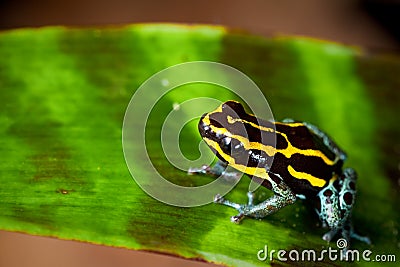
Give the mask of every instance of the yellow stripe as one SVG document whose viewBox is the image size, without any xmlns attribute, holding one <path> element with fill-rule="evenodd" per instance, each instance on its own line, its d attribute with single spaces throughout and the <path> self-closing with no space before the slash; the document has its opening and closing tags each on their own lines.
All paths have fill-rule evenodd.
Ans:
<svg viewBox="0 0 400 267">
<path fill-rule="evenodd" d="M 247 150 L 249 150 L 251 149 L 264 151 L 267 155 L 271 157 L 275 155 L 277 150 L 275 147 L 267 145 L 257 142 L 250 142 L 248 139 L 238 135 L 232 135 L 229 137 L 236 139 L 242 143 L 244 148 Z"/>
<path fill-rule="evenodd" d="M 207 115 L 203 118 L 203 122 L 207 125 L 211 126 L 211 123 L 209 118 L 211 114 L 215 113 L 219 113 L 222 112 L 222 103 L 217 109 L 209 113 L 207 113 Z"/>
<path fill-rule="evenodd" d="M 339 178 L 337 177 L 339 176 L 335 175 L 329 180 L 329 184 L 331 185 Z"/>
<path fill-rule="evenodd" d="M 246 123 L 262 131 L 275 132 L 283 136 L 288 143 L 288 147 L 285 149 L 277 149 L 272 146 L 267 146 L 258 142 L 251 142 L 246 138 L 242 136 L 232 134 L 225 128 L 221 128 L 211 125 L 210 118 L 211 114 L 222 112 L 222 104 L 216 110 L 208 114 L 203 118 L 203 122 L 211 128 L 215 133 L 227 136 L 227 137 L 234 138 L 241 142 L 246 150 L 255 149 L 266 152 L 269 156 L 273 156 L 278 152 L 282 153 L 286 158 L 290 158 L 293 154 L 299 154 L 307 156 L 314 156 L 322 158 L 325 163 L 329 165 L 333 165 L 337 162 L 338 157 L 333 161 L 328 158 L 320 150 L 306 149 L 299 149 L 291 144 L 286 134 L 279 132 L 270 127 L 266 127 L 255 124 L 255 123 L 240 119 L 235 119 L 230 116 L 227 117 L 228 123 L 232 123 L 237 122 Z M 250 167 L 236 163 L 234 158 L 223 152 L 218 143 L 208 138 L 204 137 L 205 142 L 211 147 L 217 151 L 219 155 L 223 158 L 234 168 L 246 174 L 262 178 L 263 179 L 270 180 L 266 168 Z M 310 174 L 302 172 L 298 172 L 289 165 L 288 168 L 289 173 L 295 178 L 309 181 L 313 186 L 322 187 L 326 184 L 325 180 L 316 177 Z M 283 124 L 292 127 L 304 126 L 304 124 L 296 122 L 292 123 L 273 122 L 276 124 Z"/>
<path fill-rule="evenodd" d="M 267 154 L 271 156 L 278 152 L 282 153 L 286 158 L 290 158 L 294 154 L 299 154 L 307 156 L 313 156 L 320 157 L 328 165 L 333 165 L 338 161 L 338 157 L 333 161 L 328 158 L 325 154 L 318 150 L 308 149 L 300 149 L 292 145 L 288 139 L 287 135 L 278 131 L 274 131 L 278 134 L 282 135 L 288 143 L 288 147 L 284 149 L 277 149 L 273 152 L 271 152 L 273 147 L 269 146 L 264 146 L 267 150 L 263 149 Z M 274 130 L 272 128 L 260 126 L 252 122 L 247 121 L 240 119 L 235 119 L 229 116 L 228 117 L 228 122 L 232 124 L 232 123 L 237 122 L 246 123 L 258 129 L 265 131 L 273 132 Z M 305 125 L 301 123 L 292 123 L 290 124 L 286 124 L 292 127 L 303 126 Z M 249 142 L 245 143 L 240 140 L 246 148 L 246 144 L 250 149 L 253 142 Z M 264 145 L 260 144 L 259 148 Z M 228 132 L 225 130 L 224 134 Z M 257 145 L 252 145 L 255 146 Z"/>
<path fill-rule="evenodd" d="M 210 125 L 209 127 L 215 132 L 218 134 L 223 134 L 224 136 L 232 138 L 237 140 L 241 142 L 246 150 L 255 149 L 263 151 L 269 156 L 274 156 L 276 152 L 276 148 L 272 146 L 268 146 L 258 142 L 251 142 L 246 138 L 242 136 L 238 135 L 235 135 L 231 133 L 225 128 L 220 128 Z"/>
<path fill-rule="evenodd" d="M 244 173 L 268 180 L 271 180 L 265 168 L 252 167 L 248 167 L 240 164 L 237 164 L 234 159 L 229 155 L 223 152 L 217 142 L 204 137 L 205 142 L 211 147 L 215 149 L 228 163 L 230 165 L 234 168 Z M 304 179 L 310 182 L 314 186 L 319 187 L 323 187 L 326 183 L 326 181 L 309 174 L 295 171 L 292 166 L 289 165 L 288 168 L 289 173 L 295 178 L 300 179 Z"/>
<path fill-rule="evenodd" d="M 285 138 L 288 143 L 288 147 L 285 149 L 278 149 L 277 151 L 285 155 L 285 157 L 289 158 L 294 154 L 299 154 L 307 156 L 315 156 L 321 158 L 326 164 L 331 166 L 335 164 L 337 161 L 338 157 L 333 161 L 328 158 L 325 154 L 318 150 L 308 149 L 300 149 L 296 147 L 293 146 L 289 141 L 286 135 L 282 133 L 278 132 L 277 133 L 281 134 Z"/>
<path fill-rule="evenodd" d="M 310 182 L 311 184 L 312 185 L 318 187 L 323 187 L 326 183 L 326 181 L 322 179 L 316 177 L 307 173 L 301 172 L 297 172 L 297 171 L 293 169 L 293 167 L 289 165 L 288 168 L 289 173 L 294 177 L 298 179 L 304 179 Z"/>
<path fill-rule="evenodd" d="M 229 155 L 223 152 L 218 144 L 214 141 L 207 138 L 204 138 L 205 142 L 211 147 L 215 149 L 218 153 L 220 155 L 234 168 L 244 173 L 261 178 L 268 180 L 270 180 L 270 179 L 267 172 L 265 168 L 251 167 L 239 164 L 236 164 L 235 160 Z"/>
<path fill-rule="evenodd" d="M 291 127 L 297 127 L 304 126 L 304 124 L 300 122 L 291 122 L 287 123 L 281 122 L 274 122 L 274 124 L 285 125 L 287 125 Z"/>
<path fill-rule="evenodd" d="M 233 124 L 235 122 L 240 122 L 249 124 L 254 127 L 264 131 L 272 132 L 276 130 L 274 128 L 261 126 L 252 122 L 247 121 L 242 119 L 237 119 L 233 118 L 230 116 L 227 117 L 229 123 Z M 304 126 L 304 124 L 299 122 L 287 123 L 277 122 L 273 122 L 274 124 L 285 125 L 292 127 L 295 127 Z"/>
<path fill-rule="evenodd" d="M 259 129 L 263 131 L 270 132 L 275 132 L 275 129 L 271 128 L 272 127 L 267 127 L 261 126 L 252 122 L 247 121 L 242 119 L 237 119 L 233 118 L 230 116 L 228 116 L 227 119 L 228 123 L 232 124 L 236 122 L 246 123 L 254 127 L 255 128 Z"/>
</svg>

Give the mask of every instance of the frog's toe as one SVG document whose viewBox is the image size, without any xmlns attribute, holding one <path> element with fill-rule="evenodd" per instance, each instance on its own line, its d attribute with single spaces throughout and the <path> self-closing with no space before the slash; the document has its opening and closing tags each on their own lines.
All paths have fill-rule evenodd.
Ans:
<svg viewBox="0 0 400 267">
<path fill-rule="evenodd" d="M 323 235 L 322 239 L 328 242 L 330 242 L 336 234 L 338 230 L 336 229 L 331 229 L 331 230 Z"/>
<path fill-rule="evenodd" d="M 372 243 L 369 237 L 366 236 L 362 236 L 356 233 L 352 232 L 351 235 L 351 237 L 365 243 L 369 245 L 373 244 Z"/>
<path fill-rule="evenodd" d="M 203 174 L 210 174 L 211 170 L 211 167 L 208 165 L 203 165 L 199 168 L 190 167 L 187 172 L 188 175 Z"/>
<path fill-rule="evenodd" d="M 371 245 L 371 240 L 366 236 L 362 236 L 358 234 L 354 231 L 354 229 L 351 224 L 349 227 L 344 227 L 342 231 L 342 237 L 348 239 L 348 240 L 353 239 L 355 239 L 365 243 L 369 245 Z"/>
<path fill-rule="evenodd" d="M 234 224 L 239 224 L 241 221 L 245 216 L 243 213 L 238 213 L 240 214 L 231 217 L 231 222 L 236 223 Z"/>
<path fill-rule="evenodd" d="M 216 195 L 215 196 L 213 202 L 216 203 L 223 204 L 224 200 L 225 201 L 224 197 L 219 194 L 218 194 Z"/>
<path fill-rule="evenodd" d="M 240 212 L 241 212 L 242 208 L 242 205 L 232 202 L 226 199 L 219 194 L 217 194 L 214 198 L 214 203 L 220 204 L 234 208 Z"/>
</svg>

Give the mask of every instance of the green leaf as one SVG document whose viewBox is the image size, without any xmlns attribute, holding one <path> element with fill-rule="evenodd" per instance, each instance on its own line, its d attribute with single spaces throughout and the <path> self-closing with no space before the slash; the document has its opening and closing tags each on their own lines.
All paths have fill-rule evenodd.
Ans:
<svg viewBox="0 0 400 267">
<path fill-rule="evenodd" d="M 336 248 L 335 243 L 328 244 L 320 238 L 325 230 L 317 226 L 318 220 L 309 202 L 300 201 L 263 220 L 245 219 L 241 225 L 232 224 L 229 219 L 236 211 L 214 204 L 192 208 L 180 208 L 163 204 L 144 193 L 131 177 L 124 160 L 121 141 L 123 117 L 130 99 L 138 87 L 153 74 L 169 66 L 187 61 L 206 60 L 224 63 L 237 68 L 252 78 L 262 90 L 278 120 L 288 117 L 313 123 L 329 133 L 349 155 L 346 165 L 355 168 L 359 174 L 357 201 L 353 216 L 355 228 L 372 239 L 373 246 L 354 241 L 353 249 L 373 251 L 372 257 L 378 254 L 392 254 L 399 258 L 399 175 L 400 127 L 398 121 L 400 97 L 400 58 L 396 55 L 371 54 L 355 48 L 303 38 L 263 38 L 230 32 L 222 27 L 165 25 L 134 25 L 121 28 L 71 29 L 56 27 L 7 31 L 0 35 L 0 229 L 140 250 L 147 250 L 234 266 L 261 266 L 286 263 L 277 260 L 264 262 L 257 259 L 257 252 L 267 245 L 269 250 L 315 249 L 319 251 L 329 246 Z M 237 97 L 230 92 L 210 85 L 193 88 L 189 85 L 164 96 L 149 117 L 146 137 L 150 157 L 158 171 L 174 183 L 187 186 L 198 186 L 212 181 L 211 177 L 189 176 L 172 166 L 165 157 L 159 140 L 162 122 L 174 105 L 195 97 L 206 96 L 223 101 Z M 180 145 L 184 154 L 193 160 L 199 156 L 197 145 L 200 140 L 194 120 L 183 129 Z M 245 203 L 249 180 L 244 178 L 226 198 Z M 260 188 L 256 199 L 263 200 L 269 192 Z M 341 261 L 331 262 L 326 258 L 320 265 L 343 265 Z M 143 154 L 135 157 L 139 171 Z"/>
</svg>

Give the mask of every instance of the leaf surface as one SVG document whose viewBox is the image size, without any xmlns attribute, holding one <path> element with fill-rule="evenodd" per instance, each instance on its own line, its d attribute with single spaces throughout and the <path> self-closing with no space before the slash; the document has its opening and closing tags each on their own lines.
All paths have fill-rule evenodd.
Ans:
<svg viewBox="0 0 400 267">
<path fill-rule="evenodd" d="M 0 34 L 0 229 L 140 250 L 146 250 L 199 259 L 230 266 L 264 266 L 268 264 L 286 265 L 277 259 L 265 262 L 257 260 L 257 252 L 267 245 L 269 250 L 313 249 L 320 251 L 330 246 L 336 249 L 335 243 L 328 244 L 320 238 L 325 230 L 320 228 L 311 203 L 300 201 L 263 220 L 245 219 L 241 225 L 232 224 L 228 218 L 236 212 L 230 208 L 213 204 L 192 208 L 173 207 L 162 203 L 145 194 L 131 177 L 123 156 L 121 139 L 124 114 L 131 97 L 139 86 L 152 75 L 171 65 L 196 60 L 216 61 L 235 67 L 254 80 L 267 98 L 276 119 L 292 118 L 313 123 L 330 134 L 349 155 L 346 166 L 353 167 L 359 174 L 357 200 L 353 215 L 354 225 L 359 232 L 371 236 L 373 247 L 356 241 L 352 247 L 361 251 L 368 249 L 373 252 L 371 258 L 378 254 L 395 254 L 399 259 L 399 190 L 398 171 L 400 144 L 398 119 L 400 98 L 400 58 L 396 55 L 368 54 L 359 49 L 310 39 L 289 37 L 263 38 L 231 32 L 221 27 L 166 25 L 134 25 L 121 28 L 71 29 L 56 27 L 7 31 Z M 213 181 L 211 177 L 189 176 L 172 166 L 164 156 L 160 140 L 162 122 L 175 104 L 197 97 L 205 96 L 223 101 L 236 98 L 231 92 L 211 85 L 188 85 L 166 95 L 158 104 L 149 118 L 146 135 L 149 155 L 155 167 L 172 182 L 186 186 L 197 186 Z M 199 156 L 196 120 L 182 130 L 180 141 L 183 154 L 192 160 Z M 249 179 L 243 179 L 226 198 L 245 203 Z M 259 189 L 256 200 L 261 201 L 269 195 L 268 191 Z M 339 261 L 326 260 L 319 264 L 327 266 L 347 264 Z M 138 154 L 134 158 L 140 173 L 140 163 L 146 155 Z"/>
</svg>

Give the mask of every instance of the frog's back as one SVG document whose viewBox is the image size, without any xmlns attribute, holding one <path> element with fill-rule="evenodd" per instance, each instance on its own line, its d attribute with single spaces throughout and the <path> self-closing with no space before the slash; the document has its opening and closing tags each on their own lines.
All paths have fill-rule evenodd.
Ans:
<svg viewBox="0 0 400 267">
<path fill-rule="evenodd" d="M 298 122 L 286 123 L 276 122 L 275 126 L 277 138 L 276 146 L 277 150 L 270 171 L 272 173 L 278 173 L 285 183 L 295 191 L 295 193 L 308 195 L 321 190 L 334 175 L 336 173 L 340 173 L 342 168 L 343 162 L 323 141 L 319 136 L 303 123 Z"/>
<path fill-rule="evenodd" d="M 276 181 L 282 180 L 297 194 L 309 195 L 320 191 L 335 174 L 340 172 L 343 162 L 314 130 L 310 126 L 300 122 L 272 122 L 258 118 L 251 114 L 246 113 L 242 105 L 234 101 L 230 101 L 223 104 L 216 110 L 203 116 L 199 124 L 199 129 L 202 136 L 221 160 L 227 162 L 233 167 L 251 176 L 255 176 L 264 180 L 263 185 L 270 188 L 269 179 Z"/>
<path fill-rule="evenodd" d="M 244 157 L 248 161 L 247 166 L 251 167 L 266 168 L 274 180 L 282 179 L 297 194 L 309 195 L 319 192 L 336 173 L 340 173 L 343 162 L 324 142 L 309 126 L 301 122 L 291 122 L 287 123 L 279 122 L 272 122 L 258 118 L 251 114 L 246 113 L 240 104 L 232 103 L 232 113 L 225 112 L 219 120 L 227 119 L 226 129 L 235 136 L 241 136 L 247 139 L 249 144 L 246 148 L 248 158 Z M 264 182 L 265 187 L 269 187 L 268 182 Z M 250 172 L 246 174 L 253 175 Z M 272 165 L 267 164 L 272 162 Z"/>
</svg>

